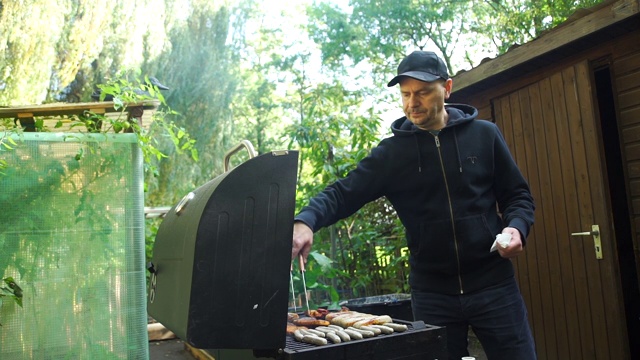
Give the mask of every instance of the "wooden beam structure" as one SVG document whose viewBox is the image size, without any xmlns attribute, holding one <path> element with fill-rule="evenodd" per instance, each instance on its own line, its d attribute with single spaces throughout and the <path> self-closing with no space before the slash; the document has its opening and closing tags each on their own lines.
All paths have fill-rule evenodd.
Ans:
<svg viewBox="0 0 640 360">
<path fill-rule="evenodd" d="M 526 69 L 535 69 L 540 64 L 546 65 L 553 61 L 553 55 L 563 48 L 570 48 L 576 50 L 584 46 L 583 39 L 592 43 L 594 37 L 599 39 L 603 36 L 612 35 L 609 29 L 613 26 L 619 25 L 625 27 L 624 21 L 631 18 L 639 13 L 640 0 L 618 0 L 616 1 L 607 1 L 588 9 L 582 9 L 564 23 L 527 43 L 513 48 L 501 55 L 493 59 L 485 61 L 471 70 L 458 73 L 454 77 L 454 92 L 465 93 L 468 87 L 478 86 L 482 83 L 488 83 L 493 84 L 492 79 L 513 70 L 521 72 L 523 66 L 529 65 Z M 599 34 L 599 32 L 609 32 L 609 34 Z"/>
<path fill-rule="evenodd" d="M 117 108 L 113 101 L 107 102 L 67 103 L 57 103 L 37 105 L 28 105 L 13 107 L 0 107 L 0 118 L 14 119 L 15 123 L 20 125 L 25 131 L 29 132 L 36 131 L 36 119 L 38 118 L 47 121 L 60 121 L 67 126 L 60 127 L 54 130 L 64 132 L 69 131 L 78 131 L 71 128 L 70 125 L 74 116 L 80 118 L 89 114 L 96 114 L 111 117 L 117 116 L 123 112 Z M 151 116 L 161 103 L 157 100 L 151 100 L 138 103 L 127 104 L 124 114 L 128 116 L 127 120 L 131 121 L 135 119 L 141 126 L 146 127 L 151 123 Z M 48 127 L 47 130 L 53 130 Z"/>
</svg>

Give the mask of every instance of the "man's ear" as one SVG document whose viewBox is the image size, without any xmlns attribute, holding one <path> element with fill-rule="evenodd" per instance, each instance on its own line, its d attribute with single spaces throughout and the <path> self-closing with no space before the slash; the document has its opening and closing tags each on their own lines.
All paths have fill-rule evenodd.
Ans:
<svg viewBox="0 0 640 360">
<path fill-rule="evenodd" d="M 453 82 L 451 78 L 450 78 L 446 80 L 444 84 L 445 90 L 445 100 L 449 98 L 452 91 L 453 86 Z"/>
</svg>

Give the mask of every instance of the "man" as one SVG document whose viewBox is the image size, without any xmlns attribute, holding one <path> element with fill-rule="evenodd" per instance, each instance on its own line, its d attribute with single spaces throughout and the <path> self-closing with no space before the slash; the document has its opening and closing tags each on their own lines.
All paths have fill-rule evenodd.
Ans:
<svg viewBox="0 0 640 360">
<path fill-rule="evenodd" d="M 526 238 L 534 221 L 534 204 L 527 182 L 517 167 L 497 126 L 490 122 L 476 119 L 477 110 L 471 106 L 459 104 L 445 104 L 453 89 L 445 63 L 433 52 L 415 51 L 403 59 L 394 78 L 388 83 L 389 87 L 399 84 L 405 116 L 392 123 L 393 136 L 384 140 L 344 178 L 329 186 L 312 200 L 295 218 L 292 257 L 303 256 L 306 260 L 313 242 L 313 232 L 351 215 L 367 203 L 384 195 L 392 204 L 405 227 L 410 255 L 410 282 L 414 317 L 428 324 L 446 326 L 449 358 L 457 360 L 467 355 L 467 334 L 470 325 L 482 344 L 489 359 L 523 360 L 536 358 L 533 340 L 527 320 L 527 312 L 515 280 L 511 258 L 523 252 Z M 498 234 L 512 238 L 495 251 L 490 251 Z"/>
</svg>

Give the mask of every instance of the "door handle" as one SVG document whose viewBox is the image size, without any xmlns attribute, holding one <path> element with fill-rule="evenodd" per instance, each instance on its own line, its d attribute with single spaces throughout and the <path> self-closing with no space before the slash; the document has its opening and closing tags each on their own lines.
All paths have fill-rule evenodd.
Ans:
<svg viewBox="0 0 640 360">
<path fill-rule="evenodd" d="M 599 227 L 598 225 L 592 225 L 592 230 L 587 232 L 579 232 L 571 233 L 572 236 L 593 236 L 596 259 L 601 259 L 603 258 L 602 251 L 600 234 Z"/>
</svg>

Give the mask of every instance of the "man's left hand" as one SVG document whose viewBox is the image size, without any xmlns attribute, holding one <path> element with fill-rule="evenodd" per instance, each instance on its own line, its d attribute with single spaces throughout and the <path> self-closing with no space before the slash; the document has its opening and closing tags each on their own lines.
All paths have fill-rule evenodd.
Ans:
<svg viewBox="0 0 640 360">
<path fill-rule="evenodd" d="M 524 252 L 524 249 L 522 241 L 520 232 L 515 228 L 509 227 L 503 229 L 502 234 L 511 234 L 511 240 L 509 244 L 505 249 L 498 245 L 498 251 L 500 255 L 504 258 L 513 258 Z"/>
</svg>

